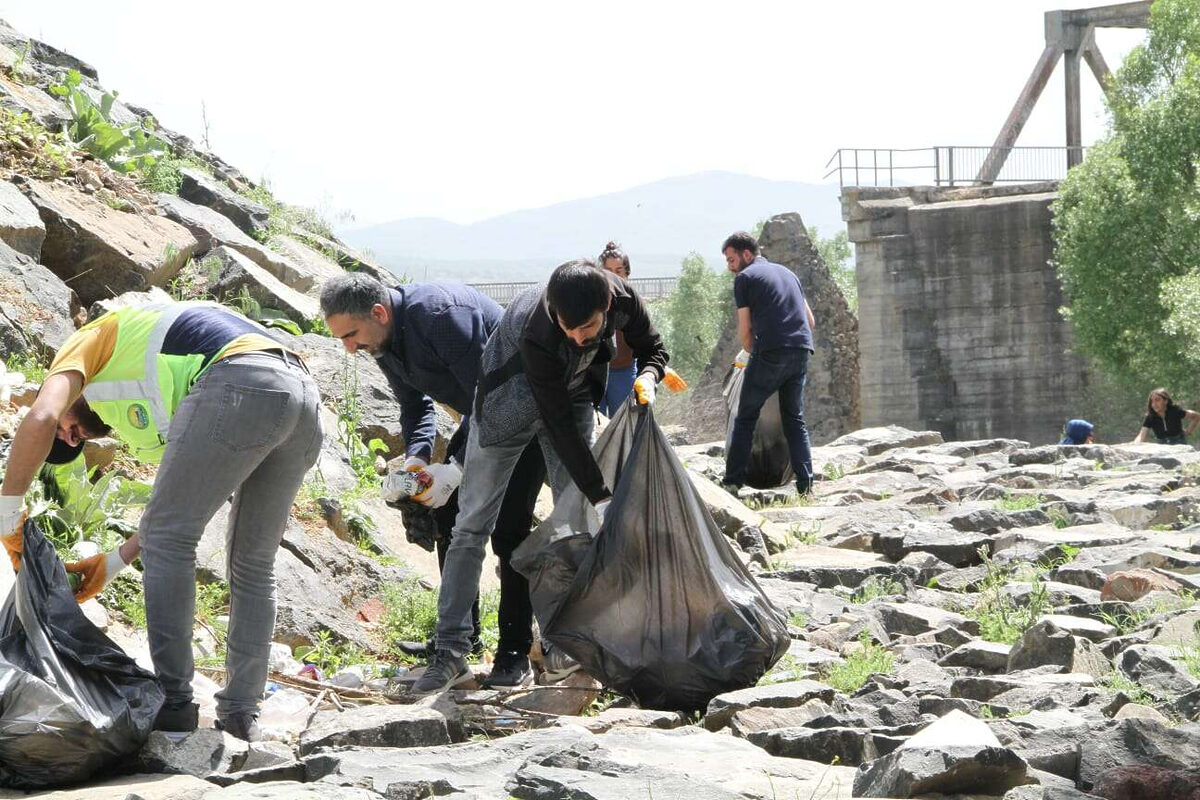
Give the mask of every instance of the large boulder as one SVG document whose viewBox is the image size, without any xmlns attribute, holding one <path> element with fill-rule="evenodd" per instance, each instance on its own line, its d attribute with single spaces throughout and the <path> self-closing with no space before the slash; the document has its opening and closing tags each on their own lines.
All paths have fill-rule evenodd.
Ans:
<svg viewBox="0 0 1200 800">
<path fill-rule="evenodd" d="M 8 182 L 0 181 L 0 241 L 16 251 L 29 257 L 35 261 L 40 257 L 42 244 L 46 236 L 46 229 L 35 207 L 16 186 Z"/>
<path fill-rule="evenodd" d="M 912 448 L 943 443 L 943 437 L 936 431 L 914 431 L 895 424 L 884 427 L 878 427 L 853 430 L 831 442 L 830 446 L 841 447 L 851 446 L 863 448 L 869 457 L 897 448 Z"/>
<path fill-rule="evenodd" d="M 814 444 L 821 445 L 859 426 L 858 322 L 810 238 L 799 214 L 793 212 L 774 216 L 766 222 L 759 240 L 763 256 L 792 270 L 799 279 L 817 322 L 814 345 L 815 351 L 809 362 L 806 391 L 805 421 Z M 736 315 L 730 315 L 709 363 L 695 389 L 687 422 L 689 433 L 694 441 L 723 439 L 726 431 L 727 412 L 722 392 L 725 375 L 741 347 L 737 332 Z"/>
<path fill-rule="evenodd" d="M 301 292 L 309 291 L 317 284 L 314 278 L 284 256 L 259 243 L 239 229 L 231 220 L 210 208 L 192 203 L 178 196 L 161 193 L 155 196 L 159 207 L 167 217 L 188 229 L 199 242 L 198 252 L 203 254 L 223 245 L 241 253 L 267 271 L 286 285 Z"/>
<path fill-rule="evenodd" d="M 220 261 L 222 266 L 216 280 L 209 288 L 212 294 L 222 301 L 229 302 L 243 296 L 248 297 L 265 309 L 277 310 L 298 324 L 305 325 L 321 315 L 319 303 L 312 298 L 288 287 L 267 271 L 241 253 L 226 246 L 221 246 L 212 251 L 212 256 Z"/>
<path fill-rule="evenodd" d="M 1155 721 L 1141 718 L 1131 718 L 1092 727 L 1089 736 L 1083 739 L 1078 783 L 1083 790 L 1091 790 L 1107 772 L 1117 767 L 1138 764 L 1158 767 L 1171 770 L 1184 770 L 1194 768 L 1200 761 L 1200 725 L 1190 724 L 1169 727 Z"/>
<path fill-rule="evenodd" d="M 1008 670 L 1013 671 L 1051 665 L 1060 667 L 1063 672 L 1088 674 L 1096 678 L 1106 677 L 1111 671 L 1111 664 L 1099 649 L 1087 638 L 1073 635 L 1068 631 L 1061 629 L 1050 620 L 1042 620 L 1027 630 L 1014 645 L 1008 658 Z"/>
<path fill-rule="evenodd" d="M 215 178 L 201 170 L 189 167 L 181 170 L 182 182 L 179 193 L 181 197 L 193 203 L 208 207 L 228 218 L 246 234 L 255 235 L 267 229 L 269 210 L 264 206 L 236 193 Z"/>
<path fill-rule="evenodd" d="M 451 737 L 446 718 L 434 708 L 399 705 L 370 705 L 344 711 L 326 711 L 318 713 L 300 739 L 300 754 L 306 755 L 320 749 L 347 746 L 378 747 L 421 747 L 451 744 Z"/>
<path fill-rule="evenodd" d="M 52 272 L 26 255 L 0 241 L 0 356 L 21 352 L 32 352 L 42 356 L 54 353 L 75 330 L 73 319 L 79 311 L 78 299 L 70 288 Z"/>
<path fill-rule="evenodd" d="M 272 248 L 286 257 L 306 275 L 311 277 L 313 285 L 309 291 L 315 294 L 321 285 L 328 279 L 342 275 L 346 272 L 340 265 L 323 254 L 292 237 L 285 235 L 271 237 L 269 243 Z M 393 277 L 387 281 L 388 285 L 393 285 L 398 281 Z"/>
<path fill-rule="evenodd" d="M 46 238 L 42 247 L 41 262 L 71 286 L 85 305 L 127 291 L 143 291 L 153 286 L 164 287 L 197 250 L 197 240 L 183 227 L 165 218 L 114 210 L 99 200 L 61 183 L 30 181 L 26 185 L 28 194 L 46 227 Z"/>
</svg>

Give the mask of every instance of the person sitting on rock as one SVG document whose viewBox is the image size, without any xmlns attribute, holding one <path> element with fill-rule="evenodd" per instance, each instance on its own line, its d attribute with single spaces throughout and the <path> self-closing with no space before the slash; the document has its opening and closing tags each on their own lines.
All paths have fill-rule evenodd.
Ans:
<svg viewBox="0 0 1200 800">
<path fill-rule="evenodd" d="M 810 441 L 803 417 L 803 391 L 810 356 L 813 352 L 814 318 L 797 276 L 787 268 L 768 261 L 760 255 L 758 241 L 750 234 L 740 230 L 729 236 L 721 247 L 728 269 L 736 275 L 733 288 L 741 345 L 751 355 L 745 369 L 737 414 L 730 434 L 723 485 L 735 490 L 745 482 L 753 444 L 753 436 L 763 405 L 778 391 L 782 423 L 800 495 L 810 494 L 813 478 Z"/>
<path fill-rule="evenodd" d="M 1066 424 L 1063 437 L 1059 444 L 1070 445 L 1084 445 L 1093 443 L 1093 434 L 1094 426 L 1089 422 L 1083 419 L 1072 419 Z"/>
<path fill-rule="evenodd" d="M 472 420 L 471 407 L 484 346 L 500 322 L 502 311 L 498 304 L 472 287 L 447 283 L 402 284 L 390 288 L 363 273 L 348 273 L 325 282 L 319 299 L 330 330 L 351 354 L 363 349 L 376 359 L 400 405 L 406 459 L 402 470 L 419 473 L 427 489 L 411 499 L 430 508 L 437 531 L 436 544 L 440 569 L 444 570 L 459 509 L 459 487 Z M 528 581 L 510 566 L 510 555 L 532 530 L 534 504 L 545 479 L 545 467 L 538 441 L 529 441 L 523 450 L 512 477 L 496 496 L 500 509 L 488 531 L 500 565 L 499 641 L 493 668 L 484 685 L 488 688 L 516 688 L 533 682 L 529 655 L 533 643 L 532 618 Z M 462 419 L 448 446 L 446 464 L 431 464 L 436 428 L 435 401 L 460 413 Z M 471 606 L 470 652 L 481 653 L 478 591 Z M 403 472 L 385 478 L 384 499 L 399 499 L 391 487 L 402 479 Z"/>
<path fill-rule="evenodd" d="M 198 710 L 192 691 L 197 547 L 209 521 L 228 498 L 233 497 L 226 543 L 230 600 L 225 687 L 216 694 L 218 727 L 247 742 L 258 738 L 257 716 L 265 685 L 276 612 L 274 562 L 292 506 L 307 470 L 316 462 L 322 443 L 319 390 L 300 357 L 269 337 L 265 329 L 233 311 L 212 303 L 164 301 L 132 305 L 112 311 L 69 336 L 48 370 L 37 397 L 14 437 L 0 495 L 0 518 L 4 543 L 18 569 L 22 547 L 23 497 L 42 463 L 68 463 L 78 457 L 86 441 L 116 433 L 138 459 L 160 465 L 136 535 L 114 550 L 66 566 L 83 577 L 75 598 L 82 602 L 96 595 L 141 553 L 147 625 L 152 662 L 166 698 L 153 727 L 179 738 L 198 728 Z"/>
<path fill-rule="evenodd" d="M 633 388 L 639 404 L 652 404 L 658 382 L 664 378 L 668 357 L 641 298 L 621 276 L 600 269 L 594 262 L 579 259 L 556 267 L 545 287 L 533 287 L 512 300 L 484 351 L 462 481 L 461 506 L 448 552 L 440 590 L 435 655 L 412 689 L 414 695 L 436 693 L 471 679 L 465 656 L 469 649 L 469 607 L 478 589 L 486 539 L 496 522 L 505 488 L 518 473 L 521 456 L 531 442 L 540 441 L 555 501 L 572 480 L 602 518 L 612 496 L 591 451 L 596 409 L 603 394 L 607 365 L 613 354 L 613 333 L 623 331 L 640 368 Z M 546 654 L 550 678 L 563 677 L 579 665 L 552 656 L 554 650 Z"/>
<path fill-rule="evenodd" d="M 1149 393 L 1147 411 L 1141 428 L 1132 443 L 1143 443 L 1152 433 L 1158 444 L 1187 445 L 1187 436 L 1192 434 L 1200 422 L 1200 413 L 1183 408 L 1175 404 L 1165 388 L 1156 388 Z M 1185 430 L 1184 423 L 1188 423 Z"/>
</svg>

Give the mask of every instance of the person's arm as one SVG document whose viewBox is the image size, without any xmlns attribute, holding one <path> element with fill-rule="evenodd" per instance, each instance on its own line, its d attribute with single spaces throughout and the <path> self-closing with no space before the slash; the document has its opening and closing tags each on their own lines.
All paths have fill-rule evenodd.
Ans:
<svg viewBox="0 0 1200 800">
<path fill-rule="evenodd" d="M 815 333 L 815 318 L 806 297 L 804 301 L 806 318 L 811 332 Z"/>
<path fill-rule="evenodd" d="M 422 458 L 427 463 L 431 461 L 436 432 L 436 410 L 432 399 L 414 388 L 388 369 L 382 369 L 395 397 L 401 407 L 401 425 L 405 443 L 405 456 Z"/>
<path fill-rule="evenodd" d="M 57 433 L 59 420 L 80 395 L 83 385 L 83 375 L 75 370 L 52 375 L 45 380 L 32 406 L 17 430 L 11 447 L 0 494 L 8 496 L 23 496 L 28 489 L 50 450 Z"/>
<path fill-rule="evenodd" d="M 742 348 L 747 354 L 752 353 L 754 339 L 752 321 L 749 307 L 737 308 L 738 322 L 738 333 Z"/>
<path fill-rule="evenodd" d="M 1138 433 L 1131 443 L 1134 444 L 1138 444 L 1144 442 L 1147 436 L 1153 433 L 1149 428 L 1142 426 Z"/>
<path fill-rule="evenodd" d="M 529 384 L 542 421 L 556 453 L 576 485 L 593 505 L 612 497 L 605 484 L 604 477 L 591 452 L 589 444 L 583 437 L 576 424 L 561 361 L 527 336 L 520 341 L 520 352 Z"/>
<path fill-rule="evenodd" d="M 614 304 L 619 302 L 622 306 L 621 311 L 628 319 L 620 329 L 624 332 L 625 340 L 633 352 L 638 368 L 638 375 L 651 375 L 655 383 L 660 382 L 665 375 L 669 356 L 666 351 L 660 335 L 653 326 L 647 309 L 641 297 L 630 287 L 627 296 L 614 298 Z"/>
<path fill-rule="evenodd" d="M 1189 423 L 1185 429 L 1185 435 L 1191 435 L 1200 424 L 1200 413 L 1189 409 L 1185 411 L 1184 422 Z"/>
</svg>

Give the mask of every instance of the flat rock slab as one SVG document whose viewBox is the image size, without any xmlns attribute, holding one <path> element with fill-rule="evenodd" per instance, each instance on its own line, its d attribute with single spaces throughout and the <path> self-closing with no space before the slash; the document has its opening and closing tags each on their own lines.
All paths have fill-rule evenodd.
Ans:
<svg viewBox="0 0 1200 800">
<path fill-rule="evenodd" d="M 41 262 L 72 287 L 84 305 L 128 291 L 143 291 L 153 286 L 164 287 L 197 250 L 199 242 L 187 229 L 163 217 L 117 211 L 95 198 L 63 184 L 28 181 L 27 190 L 46 227 L 46 238 L 42 247 Z"/>
<path fill-rule="evenodd" d="M 890 560 L 897 561 L 912 553 L 928 553 L 954 567 L 967 567 L 981 563 L 980 547 L 988 554 L 991 550 L 991 538 L 985 534 L 958 530 L 944 523 L 914 522 L 893 531 L 880 535 L 877 540 L 877 546 Z"/>
<path fill-rule="evenodd" d="M 794 727 L 750 733 L 746 739 L 772 755 L 806 760 L 826 764 L 835 763 L 848 766 L 856 766 L 876 759 L 879 755 L 870 731 L 866 729 L 834 726 L 820 728 Z"/>
<path fill-rule="evenodd" d="M 960 614 L 931 606 L 906 602 L 904 603 L 881 603 L 875 607 L 886 629 L 893 635 L 901 634 L 916 635 L 932 631 L 945 626 L 952 626 L 972 634 L 978 633 L 978 622 Z"/>
<path fill-rule="evenodd" d="M 1008 658 L 1012 648 L 1011 645 L 978 639 L 967 642 L 954 649 L 938 662 L 941 666 L 954 667 L 964 667 L 990 673 L 1001 673 L 1007 670 Z"/>
<path fill-rule="evenodd" d="M 42 800 L 134 800 L 205 800 L 214 790 L 213 783 L 188 775 L 137 774 L 101 781 L 81 788 L 30 793 L 0 789 L 0 799 L 26 798 Z"/>
<path fill-rule="evenodd" d="M 752 687 L 719 695 L 710 701 L 704 719 L 704 726 L 710 730 L 717 730 L 726 725 L 734 714 L 744 709 L 755 707 L 790 708 L 802 706 L 812 700 L 817 699 L 827 703 L 832 702 L 836 691 L 831 686 L 815 681 L 802 680 Z"/>
<path fill-rule="evenodd" d="M 384 800 L 384 795 L 362 788 L 320 783 L 304 783 L 292 781 L 276 781 L 263 783 L 241 783 L 221 789 L 214 790 L 203 796 L 203 800 Z M 388 797 L 396 797 L 400 795 L 388 795 Z"/>
<path fill-rule="evenodd" d="M 221 246 L 212 251 L 212 256 L 220 260 L 222 266 L 216 280 L 209 289 L 218 299 L 228 303 L 241 296 L 248 296 L 264 308 L 280 312 L 289 319 L 303 326 L 321 315 L 318 301 L 289 287 L 265 269 L 241 253 L 226 246 Z"/>
<path fill-rule="evenodd" d="M 346 269 L 319 252 L 290 236 L 282 235 L 270 238 L 269 245 L 285 257 L 300 270 L 302 274 L 312 281 L 312 287 L 308 291 L 315 295 L 321 284 L 330 278 L 345 274 Z M 389 273 L 382 281 L 389 285 L 395 284 L 398 280 Z"/>
<path fill-rule="evenodd" d="M 55 353 L 75 330 L 73 318 L 80 308 L 75 293 L 55 274 L 29 257 L 0 242 L 0 350 L 6 354 L 28 352 L 44 355 Z"/>
<path fill-rule="evenodd" d="M 300 755 L 308 755 L 321 748 L 331 748 L 347 746 L 372 747 L 420 747 L 450 744 L 451 739 L 446 719 L 442 714 L 432 708 L 414 708 L 403 705 L 369 705 L 340 712 L 328 711 L 318 713 L 300 739 Z"/>
<path fill-rule="evenodd" d="M 1097 547 L 1124 544 L 1135 541 L 1139 538 L 1137 534 L 1120 525 L 1109 523 L 1095 523 L 1056 529 L 1053 525 L 1044 525 L 1002 532 L 994 537 L 994 546 L 996 551 L 1001 551 L 1022 545 L 1030 545 L 1040 548 L 1065 545 L 1076 547 Z"/>
<path fill-rule="evenodd" d="M 939 432 L 933 431 L 914 431 L 895 425 L 862 429 L 842 436 L 829 443 L 828 447 L 853 447 L 862 448 L 867 455 L 873 456 L 891 449 L 902 447 L 909 448 L 942 444 L 944 440 Z"/>
<path fill-rule="evenodd" d="M 856 797 L 910 798 L 928 794 L 976 793 L 990 795 L 999 795 L 1026 782 L 1028 767 L 1016 754 L 1006 748 L 965 746 L 935 749 L 925 748 L 902 748 L 861 767 L 854 780 L 853 792 Z"/>
<path fill-rule="evenodd" d="M 217 179 L 200 170 L 188 167 L 181 170 L 182 182 L 179 193 L 181 197 L 196 204 L 208 207 L 228 218 L 245 233 L 252 235 L 267 229 L 269 210 L 263 205 L 237 194 Z"/>
<path fill-rule="evenodd" d="M 37 261 L 40 256 L 42 244 L 46 236 L 46 229 L 36 208 L 15 185 L 6 181 L 0 181 L 0 241 L 16 251 Z"/>
</svg>

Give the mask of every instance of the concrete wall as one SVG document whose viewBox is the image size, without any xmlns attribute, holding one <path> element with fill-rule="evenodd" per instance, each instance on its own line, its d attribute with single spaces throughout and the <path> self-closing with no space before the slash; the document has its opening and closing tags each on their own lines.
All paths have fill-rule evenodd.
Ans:
<svg viewBox="0 0 1200 800">
<path fill-rule="evenodd" d="M 823 444 L 859 428 L 858 385 L 859 374 L 857 322 L 808 235 L 800 214 L 793 212 L 774 216 L 765 223 L 760 239 L 761 251 L 766 258 L 789 268 L 798 276 L 816 321 L 814 354 L 810 361 L 805 392 L 805 419 L 813 444 Z M 724 440 L 726 431 L 726 411 L 721 388 L 728 369 L 740 349 L 735 316 L 728 320 L 707 367 L 694 392 L 688 417 L 683 421 L 693 442 Z"/>
<path fill-rule="evenodd" d="M 1057 441 L 1065 421 L 1078 413 L 1088 382 L 1083 360 L 1073 354 L 1070 329 L 1057 310 L 1064 303 L 1058 279 L 1049 262 L 1052 252 L 1050 205 L 1057 187 L 1053 184 L 959 189 L 916 187 L 878 189 L 850 188 L 843 191 L 843 214 L 856 247 L 862 422 L 865 426 L 897 424 L 916 429 L 935 429 L 951 440 L 1006 436 L 1041 443 Z"/>
</svg>

